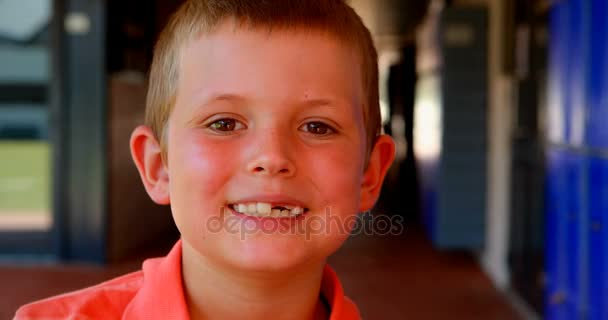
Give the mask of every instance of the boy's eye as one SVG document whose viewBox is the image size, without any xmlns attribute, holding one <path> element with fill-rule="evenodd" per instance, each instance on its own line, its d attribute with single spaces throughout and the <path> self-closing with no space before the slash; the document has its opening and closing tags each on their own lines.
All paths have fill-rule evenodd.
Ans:
<svg viewBox="0 0 608 320">
<path fill-rule="evenodd" d="M 306 123 L 300 127 L 300 130 L 316 135 L 322 135 L 320 136 L 328 135 L 336 132 L 335 131 L 335 130 L 328 125 L 322 122 L 314 121 L 315 122 L 310 122 Z"/>
<path fill-rule="evenodd" d="M 220 119 L 213 122 L 208 125 L 208 127 L 214 131 L 224 132 L 228 132 L 242 129 L 244 126 L 241 122 L 234 119 L 228 118 L 223 118 L 225 119 Z"/>
</svg>

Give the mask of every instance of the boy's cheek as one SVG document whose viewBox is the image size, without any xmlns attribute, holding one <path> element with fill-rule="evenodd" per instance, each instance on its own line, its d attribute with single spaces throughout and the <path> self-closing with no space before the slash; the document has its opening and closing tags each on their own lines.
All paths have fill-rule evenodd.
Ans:
<svg viewBox="0 0 608 320">
<path fill-rule="evenodd" d="M 358 206 L 360 190 L 360 183 L 362 175 L 362 168 L 353 157 L 344 157 L 344 154 L 335 154 L 320 161 L 312 162 L 312 170 L 316 170 L 315 176 L 316 178 L 317 188 L 321 190 L 321 196 L 325 198 L 324 201 L 330 207 L 334 207 L 333 214 L 348 215 L 355 212 Z M 335 211 L 340 209 L 340 212 Z"/>
<path fill-rule="evenodd" d="M 207 148 L 200 144 L 192 144 L 178 150 L 174 148 L 175 152 L 169 160 L 170 176 L 171 182 L 175 188 L 182 189 L 182 192 L 189 193 L 193 192 L 198 193 L 199 199 L 219 192 L 222 185 L 229 177 L 231 172 L 235 171 L 234 164 L 235 159 L 225 152 L 216 148 Z"/>
</svg>

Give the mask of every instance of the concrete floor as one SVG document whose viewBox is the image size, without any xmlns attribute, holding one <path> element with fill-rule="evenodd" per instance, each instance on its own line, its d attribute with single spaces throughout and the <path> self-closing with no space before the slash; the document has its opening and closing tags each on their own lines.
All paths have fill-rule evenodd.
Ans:
<svg viewBox="0 0 608 320">
<path fill-rule="evenodd" d="M 405 233 L 399 236 L 353 236 L 329 261 L 342 280 L 347 295 L 358 304 L 364 319 L 521 319 L 505 297 L 493 287 L 490 281 L 481 271 L 473 257 L 467 253 L 439 252 L 433 249 L 420 230 L 406 227 Z M 139 268 L 142 258 L 128 262 L 105 267 L 87 266 L 35 266 L 28 267 L 0 266 L 0 319 L 10 319 L 18 306 L 31 301 L 88 286 Z"/>
<path fill-rule="evenodd" d="M 488 277 L 483 274 L 474 257 L 464 252 L 437 252 L 419 229 L 407 228 L 403 236 L 353 236 L 329 261 L 341 278 L 347 295 L 357 303 L 365 319 L 473 319 L 514 320 L 522 318 L 509 303 L 505 295 L 495 289 Z"/>
</svg>

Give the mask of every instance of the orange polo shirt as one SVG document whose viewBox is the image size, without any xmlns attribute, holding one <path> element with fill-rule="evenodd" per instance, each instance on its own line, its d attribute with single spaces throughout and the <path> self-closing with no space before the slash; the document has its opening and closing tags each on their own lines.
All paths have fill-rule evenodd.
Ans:
<svg viewBox="0 0 608 320">
<path fill-rule="evenodd" d="M 189 319 L 182 283 L 181 263 L 182 247 L 179 240 L 166 257 L 149 259 L 144 261 L 142 270 L 125 275 L 82 290 L 68 293 L 31 303 L 21 307 L 15 315 L 15 319 L 141 319 L 149 320 Z M 345 296 L 339 280 L 336 274 L 327 264 L 324 269 L 321 288 L 321 293 L 329 305 L 331 311 L 330 320 L 342 320 L 361 319 L 355 304 Z"/>
</svg>

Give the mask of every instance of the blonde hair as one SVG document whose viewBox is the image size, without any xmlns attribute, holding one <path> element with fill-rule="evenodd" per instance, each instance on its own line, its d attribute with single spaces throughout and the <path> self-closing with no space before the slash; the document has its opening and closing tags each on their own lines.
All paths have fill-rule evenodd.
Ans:
<svg viewBox="0 0 608 320">
<path fill-rule="evenodd" d="M 194 39 L 206 33 L 211 33 L 224 21 L 229 18 L 255 28 L 265 27 L 270 30 L 279 29 L 295 30 L 300 29 L 319 30 L 327 33 L 353 47 L 360 57 L 363 87 L 365 98 L 362 112 L 366 129 L 366 160 L 381 130 L 378 85 L 378 74 L 377 53 L 370 33 L 354 10 L 342 0 L 188 0 L 173 15 L 161 33 L 155 47 L 150 74 L 149 88 L 147 97 L 145 121 L 159 140 L 164 154 L 166 149 L 165 128 L 174 105 L 177 91 L 181 50 Z"/>
</svg>

